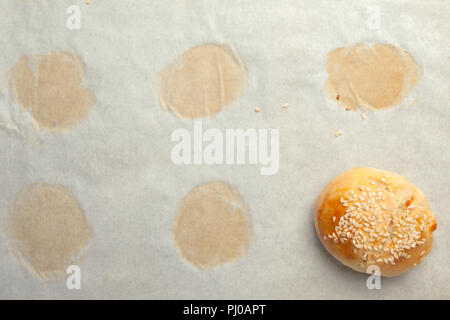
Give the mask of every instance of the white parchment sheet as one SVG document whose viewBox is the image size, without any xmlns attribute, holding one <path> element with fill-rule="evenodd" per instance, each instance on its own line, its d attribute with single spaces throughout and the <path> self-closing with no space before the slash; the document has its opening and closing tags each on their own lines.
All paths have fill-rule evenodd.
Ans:
<svg viewBox="0 0 450 320">
<path fill-rule="evenodd" d="M 92 0 L 89 6 L 82 0 L 1 0 L 0 5 L 0 120 L 3 126 L 0 131 L 0 223 L 4 222 L 10 202 L 23 186 L 35 182 L 49 182 L 67 186 L 77 198 L 94 230 L 91 254 L 82 264 L 82 290 L 68 290 L 64 280 L 46 283 L 28 274 L 7 248 L 5 235 L 0 236 L 0 298 L 102 299 L 106 298 L 197 299 L 335 299 L 450 298 L 450 192 L 449 19 L 450 1 L 267 1 L 172 1 Z M 369 166 L 400 173 L 423 190 L 437 218 L 438 226 L 433 251 L 418 267 L 397 278 L 382 279 L 382 290 L 367 290 L 367 275 L 357 273 L 343 266 L 327 253 L 318 240 L 313 227 L 312 211 L 317 195 L 331 178 L 355 166 Z M 249 81 L 243 96 L 213 119 L 203 118 L 203 128 L 278 128 L 280 132 L 280 167 L 277 175 L 261 176 L 259 166 L 245 165 L 176 166 L 170 160 L 171 134 L 177 127 L 193 131 L 193 121 L 180 119 L 161 108 L 155 93 L 154 81 L 159 71 L 190 47 L 205 43 L 227 44 L 239 54 L 248 69 Z M 19 58 L 26 54 L 47 54 L 52 50 L 66 50 L 78 54 L 87 65 L 83 84 L 95 91 L 96 103 L 87 120 L 69 131 L 61 133 L 40 133 L 29 126 L 24 135 L 3 127 L 21 111 L 10 97 L 6 75 Z M 241 259 L 206 272 L 198 270 L 180 257 L 172 239 L 172 226 L 178 201 L 196 185 L 213 180 L 227 181 L 239 189 L 249 209 L 252 233 L 247 254 Z M 325 97 L 326 59 L 328 51 L 358 43 L 393 43 L 408 51 L 423 69 L 423 76 L 401 105 L 383 112 L 371 113 L 363 120 L 360 112 L 347 112 Z M 81 30 L 68 30 L 66 8 L 75 4 L 81 7 Z M 380 30 L 371 30 L 367 23 L 371 6 L 379 6 L 381 19 Z M 334 138 L 333 132 L 342 130 L 342 137 Z"/>
</svg>

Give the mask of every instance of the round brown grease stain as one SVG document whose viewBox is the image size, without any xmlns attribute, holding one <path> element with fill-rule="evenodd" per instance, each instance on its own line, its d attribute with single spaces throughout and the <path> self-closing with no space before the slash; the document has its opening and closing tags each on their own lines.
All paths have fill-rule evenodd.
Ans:
<svg viewBox="0 0 450 320">
<path fill-rule="evenodd" d="M 162 107 L 181 118 L 192 119 L 206 117 L 213 117 L 242 95 L 247 83 L 248 74 L 246 68 L 239 58 L 229 47 L 224 45 L 207 44 L 193 47 L 188 50 L 160 73 L 157 84 L 158 96 Z"/>
<path fill-rule="evenodd" d="M 420 75 L 420 70 L 412 56 L 403 49 L 393 45 L 385 44 L 375 44 L 370 47 L 362 44 L 358 44 L 345 48 L 339 48 L 329 52 L 327 62 L 328 79 L 326 81 L 326 93 L 329 99 L 337 101 L 342 107 L 356 111 L 358 108 L 374 111 L 390 108 L 400 103 L 407 95 L 417 82 Z"/>
<path fill-rule="evenodd" d="M 23 109 L 29 111 L 41 130 L 46 131 L 59 131 L 71 128 L 84 120 L 88 115 L 96 99 L 91 90 L 80 84 L 85 74 L 85 65 L 78 56 L 70 52 L 59 52 L 53 51 L 47 55 L 27 55 L 20 58 L 9 74 L 9 85 L 11 94 L 15 101 L 20 104 Z"/>
<path fill-rule="evenodd" d="M 182 199 L 178 205 L 173 231 L 175 242 L 182 257 L 197 267 L 203 270 L 209 270 L 214 267 L 233 261 L 244 255 L 248 244 L 249 232 L 248 222 L 246 215 L 244 202 L 238 190 L 228 184 L 216 181 L 200 185 L 194 188 Z"/>
<path fill-rule="evenodd" d="M 68 266 L 81 261 L 84 257 L 83 252 L 93 235 L 93 231 L 77 201 L 69 190 L 62 186 L 44 183 L 29 185 L 19 191 L 9 209 L 6 226 L 6 233 L 10 241 L 11 248 L 25 268 L 31 273 L 45 280 L 55 279 L 64 275 Z"/>
</svg>

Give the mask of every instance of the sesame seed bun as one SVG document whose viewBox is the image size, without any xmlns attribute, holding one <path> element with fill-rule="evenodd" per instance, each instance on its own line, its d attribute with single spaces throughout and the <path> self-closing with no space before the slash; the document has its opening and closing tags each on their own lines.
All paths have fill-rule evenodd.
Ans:
<svg viewBox="0 0 450 320">
<path fill-rule="evenodd" d="M 397 276 L 419 264 L 432 249 L 433 240 L 432 233 L 437 227 L 436 220 L 423 193 L 403 176 L 373 168 L 356 167 L 334 178 L 323 190 L 318 197 L 314 211 L 314 220 L 317 234 L 325 247 L 333 256 L 345 265 L 359 272 L 367 272 L 368 267 L 374 265 L 379 266 L 382 276 L 389 277 Z"/>
</svg>

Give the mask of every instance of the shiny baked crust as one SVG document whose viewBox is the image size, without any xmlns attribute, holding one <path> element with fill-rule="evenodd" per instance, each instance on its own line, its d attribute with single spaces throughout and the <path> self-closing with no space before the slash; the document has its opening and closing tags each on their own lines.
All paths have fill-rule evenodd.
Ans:
<svg viewBox="0 0 450 320">
<path fill-rule="evenodd" d="M 397 276 L 420 263 L 431 250 L 433 242 L 432 232 L 437 228 L 436 220 L 423 193 L 403 176 L 377 169 L 358 167 L 350 170 L 334 178 L 323 190 L 318 197 L 314 211 L 314 220 L 317 234 L 327 250 L 342 263 L 359 272 L 366 272 L 369 266 L 376 265 L 380 268 L 382 276 L 390 277 Z"/>
</svg>

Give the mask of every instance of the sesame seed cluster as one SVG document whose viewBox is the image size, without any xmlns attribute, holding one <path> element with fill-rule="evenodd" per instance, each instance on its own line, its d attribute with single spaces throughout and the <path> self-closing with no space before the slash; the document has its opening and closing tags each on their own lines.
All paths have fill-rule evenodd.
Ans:
<svg viewBox="0 0 450 320">
<path fill-rule="evenodd" d="M 409 251 L 424 244 L 426 240 L 426 234 L 422 231 L 426 230 L 429 220 L 426 212 L 421 206 L 414 203 L 414 196 L 406 199 L 394 201 L 394 206 L 390 205 L 388 210 L 387 204 L 395 200 L 390 187 L 389 174 L 380 179 L 368 178 L 372 187 L 358 185 L 356 190 L 351 189 L 340 198 L 340 205 L 345 208 L 345 214 L 338 218 L 333 216 L 334 231 L 323 238 L 332 240 L 337 244 L 344 244 L 348 243 L 352 245 L 354 254 L 362 256 L 363 264 L 381 263 L 394 265 L 402 259 L 411 259 Z M 424 256 L 425 249 L 419 253 Z"/>
</svg>

